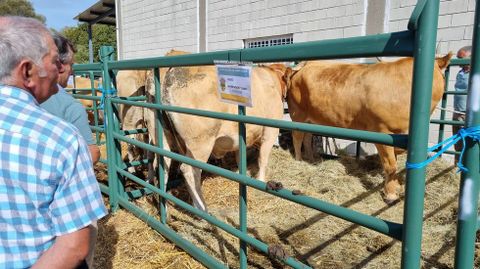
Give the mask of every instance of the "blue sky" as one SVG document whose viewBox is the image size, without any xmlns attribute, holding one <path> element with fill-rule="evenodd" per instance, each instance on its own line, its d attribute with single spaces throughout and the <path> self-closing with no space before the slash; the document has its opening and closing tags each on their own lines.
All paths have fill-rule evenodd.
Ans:
<svg viewBox="0 0 480 269">
<path fill-rule="evenodd" d="M 78 21 L 72 19 L 77 15 L 97 2 L 99 0 L 31 0 L 36 13 L 40 14 L 46 17 L 46 23 L 49 28 L 53 28 L 59 30 L 67 26 L 76 26 Z"/>
</svg>

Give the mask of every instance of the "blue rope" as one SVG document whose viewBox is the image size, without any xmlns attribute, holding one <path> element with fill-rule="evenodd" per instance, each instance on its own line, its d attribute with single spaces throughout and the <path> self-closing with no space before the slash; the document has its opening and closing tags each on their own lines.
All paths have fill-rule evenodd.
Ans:
<svg viewBox="0 0 480 269">
<path fill-rule="evenodd" d="M 98 108 L 98 109 L 103 110 L 104 108 L 106 95 L 111 95 L 109 94 L 116 96 L 117 94 L 117 92 L 115 88 L 113 87 L 109 90 L 105 90 L 102 85 L 99 85 L 99 89 L 102 93 L 102 95 L 99 107 Z"/>
<path fill-rule="evenodd" d="M 460 129 L 457 134 L 454 135 L 432 147 L 428 148 L 428 152 L 432 152 L 439 148 L 442 148 L 435 155 L 420 163 L 406 163 L 406 169 L 414 169 L 421 168 L 427 165 L 433 161 L 437 158 L 449 148 L 455 144 L 462 139 L 463 147 L 457 165 L 459 169 L 457 172 L 463 171 L 464 172 L 468 172 L 468 169 L 462 164 L 463 156 L 465 149 L 466 143 L 465 138 L 470 137 L 476 142 L 480 141 L 480 126 L 472 126 L 474 127 L 464 128 Z"/>
</svg>

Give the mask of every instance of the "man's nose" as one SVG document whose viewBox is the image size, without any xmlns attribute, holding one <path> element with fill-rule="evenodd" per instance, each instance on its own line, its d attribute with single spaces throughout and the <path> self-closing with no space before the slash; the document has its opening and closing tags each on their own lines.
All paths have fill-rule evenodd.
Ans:
<svg viewBox="0 0 480 269">
<path fill-rule="evenodd" d="M 63 64 L 59 61 L 58 60 L 56 64 L 57 66 L 58 72 L 61 73 L 65 72 L 65 68 Z"/>
</svg>

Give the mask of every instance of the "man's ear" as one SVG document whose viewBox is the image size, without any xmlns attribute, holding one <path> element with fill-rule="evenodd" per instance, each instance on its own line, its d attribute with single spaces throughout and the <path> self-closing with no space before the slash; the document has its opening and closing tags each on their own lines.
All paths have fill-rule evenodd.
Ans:
<svg viewBox="0 0 480 269">
<path fill-rule="evenodd" d="M 33 62 L 30 60 L 24 59 L 23 61 L 22 59 L 18 66 L 18 73 L 19 71 L 18 77 L 26 88 L 29 88 L 33 86 L 32 83 L 33 83 L 32 78 L 34 74 L 35 70 L 35 66 Z"/>
</svg>

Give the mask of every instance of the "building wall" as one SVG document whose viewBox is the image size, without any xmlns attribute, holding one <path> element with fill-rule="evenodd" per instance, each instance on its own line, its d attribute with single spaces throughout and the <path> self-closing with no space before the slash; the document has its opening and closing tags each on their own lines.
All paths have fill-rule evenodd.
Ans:
<svg viewBox="0 0 480 269">
<path fill-rule="evenodd" d="M 202 18 L 199 8 L 204 11 L 205 17 L 204 50 L 211 51 L 243 48 L 243 40 L 278 35 L 293 34 L 294 42 L 299 42 L 356 36 L 405 30 L 416 0 L 340 0 L 336 1 L 324 0 L 169 0 L 162 1 L 150 0 L 118 0 L 121 12 L 122 59 L 158 56 L 173 48 L 195 52 L 203 50 L 199 43 L 199 22 Z M 438 35 L 439 54 L 454 51 L 470 42 L 473 31 L 473 23 L 475 0 L 441 0 Z"/>
<path fill-rule="evenodd" d="M 317 40 L 349 37 L 388 32 L 402 31 L 407 29 L 408 20 L 417 1 L 413 0 L 240 0 L 117 0 L 121 6 L 121 24 L 120 28 L 122 41 L 121 59 L 145 58 L 163 55 L 172 48 L 194 52 L 223 50 L 243 48 L 245 39 L 252 39 L 279 35 L 292 34 L 294 43 Z M 444 54 L 450 51 L 456 52 L 461 46 L 470 45 L 473 31 L 475 0 L 440 0 L 440 12 L 437 37 L 439 54 Z M 438 125 L 431 125 L 430 140 L 431 144 L 435 143 L 438 135 Z M 450 86 L 451 90 L 458 68 L 452 68 Z M 450 97 L 447 104 L 451 110 L 454 99 Z M 435 110 L 434 118 L 438 118 L 439 110 Z M 451 113 L 447 113 L 447 119 L 451 119 Z"/>
<path fill-rule="evenodd" d="M 189 0 L 168 0 L 164 1 L 150 0 L 121 0 L 121 21 L 122 41 L 123 47 L 121 51 L 121 59 L 145 58 L 163 55 L 165 52 L 174 47 L 180 50 L 192 51 L 196 51 L 197 41 L 197 2 Z"/>
<path fill-rule="evenodd" d="M 300 42 L 325 39 L 339 38 L 362 35 L 362 27 L 364 23 L 364 1 L 347 0 L 337 1 L 299 0 L 300 1 L 282 0 L 257 1 L 247 0 L 234 1 L 228 0 L 209 0 L 208 5 L 208 49 L 212 51 L 243 47 L 243 40 L 278 35 L 293 34 L 294 42 Z"/>
<path fill-rule="evenodd" d="M 295 42 L 358 36 L 364 34 L 366 0 L 352 0 L 330 1 L 306 0 L 301 1 L 285 0 L 206 0 L 206 51 L 212 51 L 243 48 L 243 40 L 245 39 L 287 34 L 293 34 Z M 199 0 L 172 0 L 168 1 L 136 0 L 119 0 L 121 15 L 121 34 L 122 38 L 121 59 L 141 58 L 162 55 L 172 48 L 196 52 L 200 50 L 198 42 Z"/>
<path fill-rule="evenodd" d="M 471 44 L 471 38 L 472 40 L 475 5 L 475 0 L 441 0 L 439 13 L 437 39 L 438 45 L 438 53 L 446 53 L 449 51 L 457 51 L 460 47 Z M 391 12 L 388 31 L 398 31 L 406 28 L 408 20 L 416 2 L 415 0 L 390 0 L 391 4 L 390 12 Z"/>
</svg>

